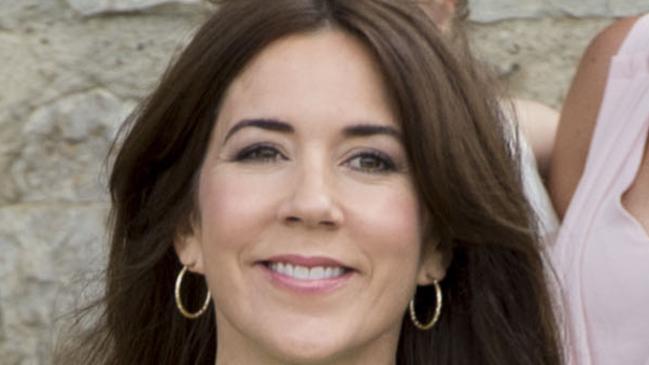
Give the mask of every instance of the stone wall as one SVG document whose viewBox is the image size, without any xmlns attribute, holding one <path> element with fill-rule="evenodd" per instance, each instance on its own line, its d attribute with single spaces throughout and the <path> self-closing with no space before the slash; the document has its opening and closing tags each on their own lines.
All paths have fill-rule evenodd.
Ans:
<svg viewBox="0 0 649 365">
<path fill-rule="evenodd" d="M 7 365 L 48 364 L 56 333 L 56 318 L 78 300 L 78 287 L 103 266 L 106 236 L 104 225 L 107 210 L 105 156 L 119 124 L 152 87 L 172 56 L 187 42 L 192 31 L 214 7 L 205 0 L 0 0 L 0 362 Z M 582 0 L 578 1 L 540 0 L 473 0 L 472 5 L 472 37 L 477 50 L 509 84 L 513 94 L 542 101 L 559 108 L 579 57 L 590 38 L 616 16 L 636 14 L 649 10 L 649 0 Z"/>
</svg>

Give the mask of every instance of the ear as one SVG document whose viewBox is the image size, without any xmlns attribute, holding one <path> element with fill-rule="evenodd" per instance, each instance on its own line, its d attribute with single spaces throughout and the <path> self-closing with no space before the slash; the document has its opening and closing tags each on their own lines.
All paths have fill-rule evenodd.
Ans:
<svg viewBox="0 0 649 365">
<path fill-rule="evenodd" d="M 452 252 L 449 250 L 441 248 L 439 242 L 434 242 L 430 240 L 424 243 L 425 245 L 422 251 L 419 270 L 417 276 L 417 285 L 422 286 L 432 285 L 434 281 L 440 281 L 444 278 L 452 257 Z"/>
<path fill-rule="evenodd" d="M 177 237 L 174 241 L 174 248 L 179 259 L 182 264 L 188 267 L 191 272 L 203 274 L 204 270 L 203 251 L 200 239 L 200 231 L 193 229 L 193 233 Z"/>
</svg>

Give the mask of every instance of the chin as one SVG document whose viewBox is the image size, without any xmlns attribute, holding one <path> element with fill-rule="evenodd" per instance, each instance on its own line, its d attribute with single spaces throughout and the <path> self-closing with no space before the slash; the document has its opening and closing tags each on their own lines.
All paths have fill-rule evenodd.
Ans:
<svg viewBox="0 0 649 365">
<path fill-rule="evenodd" d="M 331 336 L 331 333 L 324 334 L 316 329 L 309 331 L 309 337 L 301 336 L 285 336 L 275 339 L 274 350 L 275 356 L 284 363 L 291 364 L 326 364 L 335 362 L 338 358 L 349 356 L 352 351 L 349 346 L 349 341 L 345 341 L 335 336 Z"/>
</svg>

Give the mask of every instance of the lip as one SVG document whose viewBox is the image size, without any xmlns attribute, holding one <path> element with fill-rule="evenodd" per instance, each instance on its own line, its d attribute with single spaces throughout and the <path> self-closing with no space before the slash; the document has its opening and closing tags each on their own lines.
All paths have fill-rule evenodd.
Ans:
<svg viewBox="0 0 649 365">
<path fill-rule="evenodd" d="M 333 292 L 342 287 L 358 272 L 356 270 L 343 264 L 339 261 L 329 257 L 319 256 L 285 255 L 277 255 L 261 261 L 256 262 L 256 266 L 260 268 L 264 275 L 271 284 L 277 288 L 300 294 L 324 294 Z M 330 267 L 341 267 L 345 269 L 345 273 L 338 277 L 316 280 L 301 280 L 281 274 L 275 271 L 271 270 L 268 264 L 272 262 L 279 262 L 311 268 L 319 266 Z"/>
</svg>

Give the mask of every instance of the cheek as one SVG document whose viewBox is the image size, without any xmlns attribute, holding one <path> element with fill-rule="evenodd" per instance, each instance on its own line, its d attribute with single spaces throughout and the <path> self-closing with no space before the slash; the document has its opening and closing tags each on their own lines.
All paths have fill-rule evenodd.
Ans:
<svg viewBox="0 0 649 365">
<path fill-rule="evenodd" d="M 421 227 L 419 213 L 419 204 L 413 189 L 406 182 L 398 185 L 356 192 L 353 207 L 354 211 L 352 224 L 359 227 L 358 231 L 370 236 L 365 240 L 359 240 L 367 242 L 366 250 L 381 254 L 401 260 L 406 256 L 408 260 L 418 260 L 421 237 Z"/>
<path fill-rule="evenodd" d="M 384 320 L 380 325 L 391 326 L 399 326 L 403 313 L 409 300 L 413 297 L 417 282 L 417 275 L 420 267 L 421 235 L 419 204 L 411 188 L 392 188 L 379 191 L 373 188 L 374 194 L 358 194 L 354 202 L 355 208 L 351 224 L 357 228 L 353 230 L 354 240 L 368 259 L 369 276 L 369 289 L 358 296 L 365 298 L 365 302 L 373 303 L 374 313 L 380 313 Z"/>
<path fill-rule="evenodd" d="M 269 204 L 267 187 L 262 186 L 263 181 L 256 179 L 237 178 L 235 174 L 223 170 L 208 172 L 202 175 L 199 187 L 199 203 L 201 215 L 201 226 L 203 234 L 202 238 L 204 249 L 208 251 L 238 247 L 256 232 L 254 228 L 262 226 L 273 218 L 268 209 L 263 206 Z"/>
</svg>

